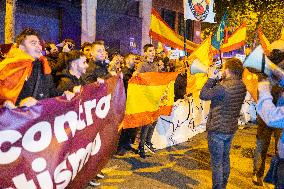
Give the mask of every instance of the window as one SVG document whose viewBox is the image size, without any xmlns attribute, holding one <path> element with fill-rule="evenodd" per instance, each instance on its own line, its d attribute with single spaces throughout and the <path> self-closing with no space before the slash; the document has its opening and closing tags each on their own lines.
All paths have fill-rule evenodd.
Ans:
<svg viewBox="0 0 284 189">
<path fill-rule="evenodd" d="M 167 24 L 174 30 L 175 30 L 175 24 L 176 12 L 174 11 L 163 9 L 162 12 L 162 17 Z"/>
<path fill-rule="evenodd" d="M 178 13 L 178 34 L 184 37 L 185 27 L 184 14 L 180 13 Z M 192 22 L 191 20 L 186 20 L 186 39 L 191 40 L 192 40 L 193 36 L 192 37 L 193 33 Z"/>
</svg>

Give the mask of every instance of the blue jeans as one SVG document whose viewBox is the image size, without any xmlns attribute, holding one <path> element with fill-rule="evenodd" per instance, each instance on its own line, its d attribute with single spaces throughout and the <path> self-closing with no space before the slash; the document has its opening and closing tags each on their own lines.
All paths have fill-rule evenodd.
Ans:
<svg viewBox="0 0 284 189">
<path fill-rule="evenodd" d="M 230 172 L 230 156 L 229 158 L 230 153 L 231 143 L 234 135 L 232 134 L 226 134 L 215 132 L 209 132 L 208 135 L 208 144 L 209 150 L 211 157 L 212 177 L 212 188 L 215 189 L 222 189 L 226 188 Z"/>
</svg>

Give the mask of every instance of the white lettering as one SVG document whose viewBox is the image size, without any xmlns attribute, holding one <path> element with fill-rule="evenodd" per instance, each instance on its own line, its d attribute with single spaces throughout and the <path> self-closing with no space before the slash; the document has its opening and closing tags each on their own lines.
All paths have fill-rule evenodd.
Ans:
<svg viewBox="0 0 284 189">
<path fill-rule="evenodd" d="M 68 159 L 72 167 L 73 172 L 72 179 L 73 180 L 77 174 L 82 168 L 85 162 L 87 162 L 84 160 L 88 159 L 88 155 L 89 157 L 91 152 L 92 143 L 91 143 L 87 145 L 86 149 L 84 148 L 80 148 L 77 152 L 73 153 L 68 156 Z"/>
<path fill-rule="evenodd" d="M 81 103 L 79 103 L 79 114 L 78 119 L 79 117 L 77 128 L 77 130 L 83 130 L 86 126 L 86 125 L 85 121 L 81 119 L 81 115 L 83 112 L 83 107 Z"/>
<path fill-rule="evenodd" d="M 56 137 L 59 144 L 60 143 L 68 140 L 68 136 L 65 130 L 64 125 L 67 121 L 69 126 L 69 127 L 71 130 L 72 136 L 74 137 L 76 130 L 78 121 L 77 118 L 78 118 L 77 113 L 73 111 L 69 111 L 64 115 L 59 116 L 55 118 L 54 125 L 55 130 L 54 131 Z"/>
<path fill-rule="evenodd" d="M 67 167 L 66 160 L 65 160 L 57 166 L 54 172 L 54 178 L 55 182 L 57 185 L 56 184 L 56 189 L 62 189 L 66 187 L 69 183 L 71 179 L 72 175 L 72 172 L 67 169 Z"/>
<path fill-rule="evenodd" d="M 109 94 L 109 95 L 102 97 L 99 101 L 96 107 L 96 115 L 100 118 L 102 119 L 106 117 L 109 111 L 110 107 L 111 94 Z M 104 104 L 104 109 L 103 107 Z"/>
<path fill-rule="evenodd" d="M 21 148 L 19 147 L 10 147 L 10 149 L 8 151 L 4 152 L 1 150 L 1 146 L 2 146 L 4 142 L 9 142 L 11 145 L 17 141 L 22 137 L 21 133 L 17 132 L 19 131 L 10 130 L 0 131 L 0 164 L 8 164 L 16 160 L 17 160 L 21 153 Z"/>
<path fill-rule="evenodd" d="M 50 123 L 43 121 L 45 122 L 40 122 L 34 125 L 30 128 L 27 131 L 23 137 L 22 142 L 22 146 L 27 150 L 31 152 L 39 152 L 43 150 L 48 147 L 51 141 L 52 137 L 52 132 Z M 35 140 L 35 135 L 38 133 L 40 133 L 40 138 L 39 140 Z"/>
<path fill-rule="evenodd" d="M 99 132 L 96 136 L 96 137 L 93 142 L 92 146 L 92 150 L 91 155 L 93 156 L 98 153 L 101 147 L 101 140 Z"/>
<path fill-rule="evenodd" d="M 17 188 L 32 189 L 36 189 L 36 186 L 33 180 L 26 181 L 28 180 L 27 179 L 25 175 L 26 174 L 23 174 L 19 175 L 15 177 L 12 179 L 14 184 L 16 187 Z"/>
<path fill-rule="evenodd" d="M 52 189 L 53 187 L 53 182 L 50 175 L 48 170 L 45 171 L 43 170 L 47 168 L 47 163 L 45 159 L 43 158 L 38 158 L 34 160 L 33 159 L 32 165 L 32 169 L 36 172 L 42 172 L 43 173 L 41 173 L 37 175 L 37 179 L 41 188 L 42 189 Z"/>
<path fill-rule="evenodd" d="M 96 105 L 96 99 L 94 99 L 90 101 L 86 101 L 84 104 L 86 118 L 87 124 L 88 126 L 92 124 L 93 124 L 92 111 L 91 113 L 92 109 L 95 109 Z"/>
</svg>

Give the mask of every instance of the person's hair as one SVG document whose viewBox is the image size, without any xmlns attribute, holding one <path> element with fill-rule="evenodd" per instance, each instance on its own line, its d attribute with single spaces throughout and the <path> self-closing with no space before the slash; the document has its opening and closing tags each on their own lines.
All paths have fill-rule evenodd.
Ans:
<svg viewBox="0 0 284 189">
<path fill-rule="evenodd" d="M 66 43 L 69 42 L 72 43 L 75 47 L 76 45 L 76 44 L 74 40 L 67 38 L 68 39 L 64 39 L 65 44 Z"/>
<path fill-rule="evenodd" d="M 227 60 L 226 61 L 223 66 L 224 66 L 224 69 L 228 69 L 230 72 L 231 73 L 236 76 L 240 78 L 242 77 L 243 69 L 244 71 L 243 64 L 244 63 L 240 62 L 242 61 L 236 58 L 231 58 Z"/>
<path fill-rule="evenodd" d="M 81 47 L 82 52 L 84 49 L 85 48 L 89 46 L 90 47 L 92 47 L 92 43 L 86 42 L 82 44 Z"/>
<path fill-rule="evenodd" d="M 55 44 L 54 45 L 56 44 L 52 42 L 46 42 L 44 46 L 45 50 L 50 51 L 51 49 L 51 44 Z"/>
<path fill-rule="evenodd" d="M 104 47 L 105 44 L 103 40 L 100 40 L 93 42 L 93 46 L 98 45 L 103 45 Z"/>
<path fill-rule="evenodd" d="M 153 44 L 146 44 L 145 46 L 144 44 L 143 51 L 146 52 L 147 52 L 148 48 L 153 47 L 154 47 Z"/>
<path fill-rule="evenodd" d="M 111 56 L 111 60 L 115 59 L 114 58 L 114 57 L 119 56 L 121 56 L 119 52 L 114 52 Z"/>
<path fill-rule="evenodd" d="M 278 49 L 273 49 L 268 58 L 275 64 L 277 65 L 278 64 L 284 60 L 284 52 Z"/>
<path fill-rule="evenodd" d="M 31 28 L 27 28 L 25 29 L 21 32 L 20 33 L 16 38 L 15 41 L 17 44 L 18 45 L 22 44 L 26 37 L 29 36 L 33 35 L 38 37 L 39 40 L 41 40 L 40 36 L 37 31 Z"/>
<path fill-rule="evenodd" d="M 124 60 L 128 59 L 130 56 L 136 56 L 132 53 L 129 53 L 124 56 Z"/>
<path fill-rule="evenodd" d="M 71 51 L 64 54 L 64 63 L 67 67 L 69 70 L 71 67 L 71 62 L 75 60 L 81 58 L 79 57 L 85 56 L 83 53 L 83 52 L 76 50 L 71 50 Z"/>
</svg>

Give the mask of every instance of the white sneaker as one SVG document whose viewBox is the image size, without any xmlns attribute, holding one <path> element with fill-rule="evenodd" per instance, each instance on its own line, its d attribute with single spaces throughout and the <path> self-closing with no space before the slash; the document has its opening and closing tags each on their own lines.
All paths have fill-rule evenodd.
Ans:
<svg viewBox="0 0 284 189">
<path fill-rule="evenodd" d="M 144 145 L 146 150 L 152 153 L 153 154 L 155 154 L 156 149 L 155 149 L 151 143 L 149 144 L 145 143 L 145 145 Z"/>
<path fill-rule="evenodd" d="M 94 187 L 99 186 L 100 186 L 100 183 L 95 180 L 93 180 L 89 182 L 89 185 Z"/>
<path fill-rule="evenodd" d="M 105 176 L 102 174 L 100 173 L 95 176 L 99 178 L 99 179 L 103 179 Z"/>
</svg>

